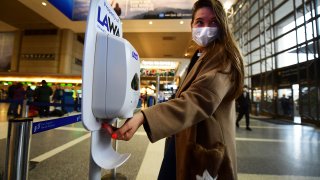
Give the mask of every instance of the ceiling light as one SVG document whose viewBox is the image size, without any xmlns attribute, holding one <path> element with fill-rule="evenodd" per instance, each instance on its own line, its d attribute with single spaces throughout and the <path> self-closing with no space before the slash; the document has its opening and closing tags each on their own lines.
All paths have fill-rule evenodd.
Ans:
<svg viewBox="0 0 320 180">
<path fill-rule="evenodd" d="M 42 5 L 45 6 L 48 4 L 46 2 L 42 2 Z"/>
<path fill-rule="evenodd" d="M 180 24 L 184 24 L 184 21 L 180 21 Z"/>
<path fill-rule="evenodd" d="M 227 0 L 224 4 L 224 8 L 227 10 L 229 10 L 231 7 L 232 6 L 232 2 L 228 1 Z"/>
<path fill-rule="evenodd" d="M 188 53 L 185 53 L 184 56 L 187 57 L 188 55 Z"/>
<path fill-rule="evenodd" d="M 149 21 L 149 24 L 152 25 L 154 23 L 151 21 Z"/>
</svg>

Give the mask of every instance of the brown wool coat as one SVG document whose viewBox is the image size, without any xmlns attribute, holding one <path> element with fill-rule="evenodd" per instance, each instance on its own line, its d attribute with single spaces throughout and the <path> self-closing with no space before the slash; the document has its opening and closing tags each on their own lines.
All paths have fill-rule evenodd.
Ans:
<svg viewBox="0 0 320 180">
<path fill-rule="evenodd" d="M 187 153 L 187 146 L 192 139 L 196 139 L 197 144 L 209 149 L 217 145 L 217 143 L 222 143 L 225 147 L 224 154 L 219 164 L 220 167 L 218 173 L 218 179 L 227 180 L 237 179 L 236 153 L 235 146 L 235 100 L 229 101 L 224 98 L 233 85 L 228 74 L 221 73 L 212 66 L 214 58 L 209 60 L 200 57 L 192 69 L 187 76 L 176 94 L 176 98 L 167 102 L 155 105 L 143 111 L 150 129 L 148 136 L 151 142 L 153 142 L 171 135 L 175 135 L 176 141 L 176 154 L 177 180 L 195 179 L 195 176 L 190 177 L 190 169 L 197 168 L 190 159 L 190 154 Z M 208 162 L 218 163 L 216 157 Z"/>
</svg>

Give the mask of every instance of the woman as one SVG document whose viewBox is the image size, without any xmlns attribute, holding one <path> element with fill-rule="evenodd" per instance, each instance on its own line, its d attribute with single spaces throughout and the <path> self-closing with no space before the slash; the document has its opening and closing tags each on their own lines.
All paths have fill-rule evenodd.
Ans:
<svg viewBox="0 0 320 180">
<path fill-rule="evenodd" d="M 237 174 L 235 142 L 235 99 L 240 95 L 243 85 L 243 64 L 241 55 L 232 36 L 231 32 L 229 28 L 226 14 L 221 3 L 216 0 L 199 0 L 194 4 L 191 24 L 193 40 L 199 45 L 199 49 L 194 56 L 191 61 L 188 74 L 182 83 L 174 99 L 156 105 L 137 113 L 122 126 L 116 130 L 109 125 L 104 125 L 108 132 L 114 139 L 125 140 L 130 140 L 138 128 L 143 124 L 151 143 L 174 134 L 174 137 L 170 144 L 166 152 L 160 172 L 159 179 L 197 179 L 194 175 L 190 176 L 190 171 L 198 168 L 192 161 L 200 159 L 200 155 L 193 160 L 189 150 L 190 142 L 194 142 L 203 149 L 212 150 L 221 154 L 221 159 L 211 158 L 202 158 L 207 161 L 207 169 L 211 177 L 221 179 L 237 179 Z M 200 176 L 206 176 L 204 171 L 196 174 Z M 170 172 L 171 167 L 173 164 L 174 172 Z M 168 174 L 174 174 L 174 177 L 167 177 Z M 210 165 L 217 169 L 211 170 Z M 199 163 L 202 165 L 206 163 Z"/>
</svg>

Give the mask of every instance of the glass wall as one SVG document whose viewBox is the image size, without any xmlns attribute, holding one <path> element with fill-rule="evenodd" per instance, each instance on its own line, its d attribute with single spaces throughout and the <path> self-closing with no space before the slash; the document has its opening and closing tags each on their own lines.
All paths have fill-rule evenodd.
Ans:
<svg viewBox="0 0 320 180">
<path fill-rule="evenodd" d="M 235 37 L 238 42 L 243 54 L 246 66 L 245 83 L 251 87 L 253 97 L 258 95 L 261 100 L 260 105 L 261 113 L 270 114 L 274 116 L 286 116 L 292 118 L 297 115 L 289 110 L 284 110 L 281 104 L 281 98 L 284 102 L 283 93 L 289 101 L 292 96 L 292 85 L 298 88 L 297 100 L 292 103 L 299 109 L 299 116 L 308 121 L 316 124 L 320 124 L 319 109 L 320 99 L 319 88 L 320 84 L 319 77 L 320 66 L 319 59 L 320 44 L 319 40 L 320 28 L 320 19 L 319 15 L 320 9 L 319 0 L 239 0 L 233 7 L 232 13 L 229 15 Z"/>
</svg>

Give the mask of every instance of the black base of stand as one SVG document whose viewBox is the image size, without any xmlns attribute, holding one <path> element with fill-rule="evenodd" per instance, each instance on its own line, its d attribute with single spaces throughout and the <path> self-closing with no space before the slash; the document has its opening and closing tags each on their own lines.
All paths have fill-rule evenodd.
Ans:
<svg viewBox="0 0 320 180">
<path fill-rule="evenodd" d="M 115 174 L 115 175 L 111 173 L 109 173 L 105 175 L 100 179 L 103 180 L 127 180 L 127 177 L 122 174 L 118 173 Z"/>
<path fill-rule="evenodd" d="M 37 166 L 38 162 L 30 161 L 29 162 L 29 171 L 33 170 L 33 169 Z"/>
</svg>

